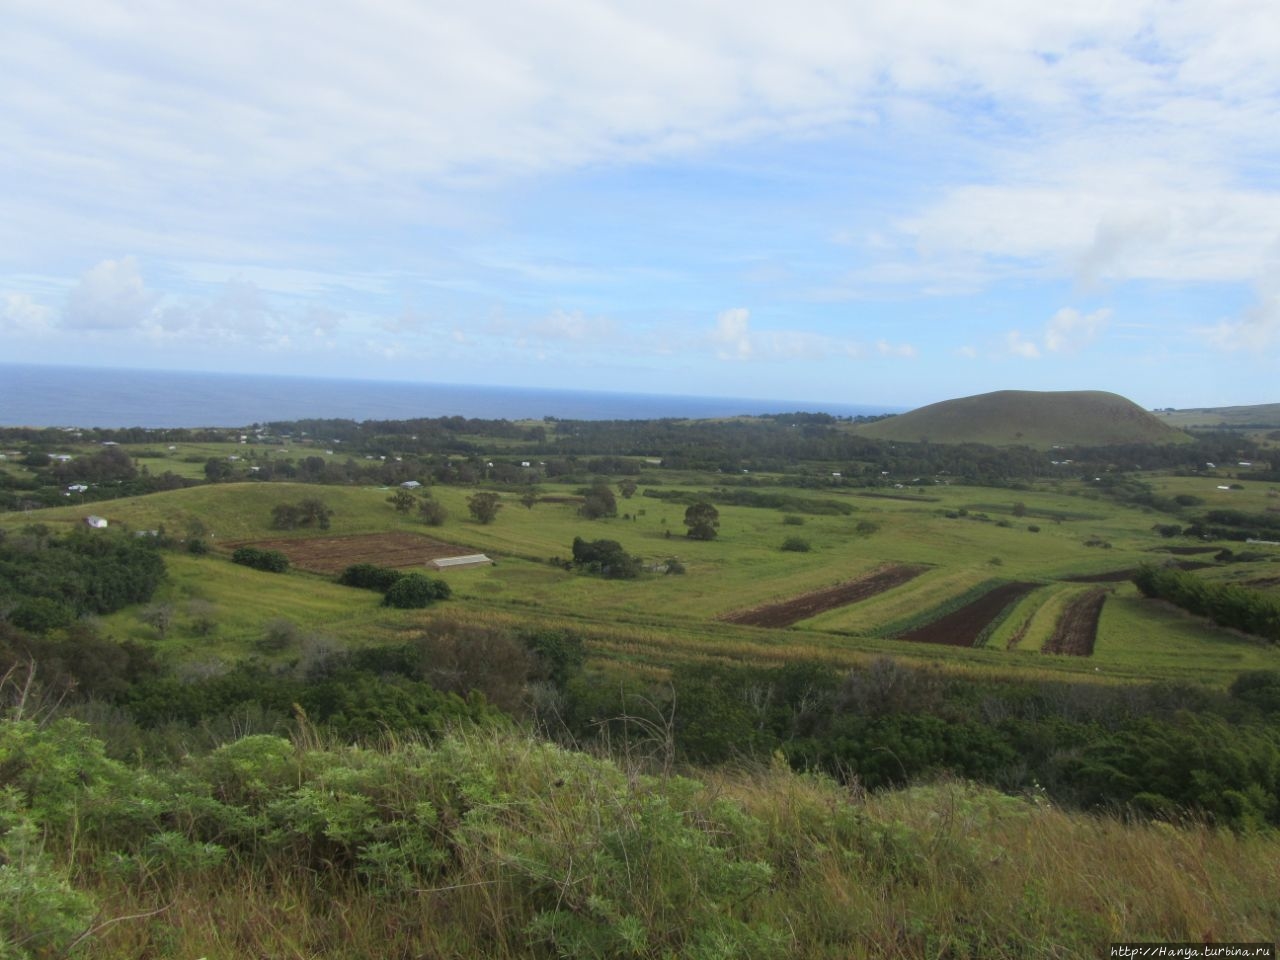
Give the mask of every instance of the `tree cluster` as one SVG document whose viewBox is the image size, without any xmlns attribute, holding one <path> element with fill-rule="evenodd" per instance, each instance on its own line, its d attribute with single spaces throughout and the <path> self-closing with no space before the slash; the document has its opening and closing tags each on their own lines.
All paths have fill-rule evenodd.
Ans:
<svg viewBox="0 0 1280 960">
<path fill-rule="evenodd" d="M 638 577 L 643 568 L 640 558 L 629 555 L 617 541 L 606 539 L 587 541 L 575 536 L 572 545 L 573 566 L 585 572 L 596 574 L 608 579 L 632 579 Z"/>
<path fill-rule="evenodd" d="M 280 551 L 247 546 L 241 546 L 234 550 L 231 557 L 232 562 L 265 572 L 282 573 L 287 571 L 289 567 L 288 557 Z"/>
<path fill-rule="evenodd" d="M 1236 629 L 1280 644 L 1280 603 L 1263 593 L 1236 585 L 1211 583 L 1190 572 L 1168 567 L 1149 565 L 1141 566 L 1132 579 L 1144 596 L 1165 600 L 1195 615 L 1207 617 L 1220 626 Z"/>
<path fill-rule="evenodd" d="M 27 630 L 40 633 L 62 626 L 83 615 L 110 613 L 130 604 L 148 601 L 164 576 L 164 563 L 152 538 L 134 537 L 118 531 L 76 531 L 59 538 L 40 525 L 34 525 L 0 538 L 0 615 Z"/>
<path fill-rule="evenodd" d="M 290 503 L 277 504 L 272 510 L 272 529 L 290 530 L 300 528 L 315 527 L 321 530 L 329 530 L 334 511 L 318 498 L 306 498 L 296 504 Z"/>
</svg>

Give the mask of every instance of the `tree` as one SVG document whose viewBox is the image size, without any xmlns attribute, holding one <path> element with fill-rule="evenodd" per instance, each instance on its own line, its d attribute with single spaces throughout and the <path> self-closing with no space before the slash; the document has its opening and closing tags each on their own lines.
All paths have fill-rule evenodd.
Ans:
<svg viewBox="0 0 1280 960">
<path fill-rule="evenodd" d="M 620 493 L 624 499 L 630 499 L 636 492 L 637 488 L 637 484 L 634 480 L 628 479 L 624 479 L 618 483 L 618 488 Z"/>
<path fill-rule="evenodd" d="M 291 530 L 296 528 L 300 522 L 300 512 L 298 506 L 293 504 L 281 503 L 272 508 L 272 520 L 271 525 L 273 529 L 284 529 Z"/>
<path fill-rule="evenodd" d="M 520 496 L 520 503 L 528 509 L 531 510 L 538 501 L 539 497 L 538 490 L 534 487 L 530 487 Z"/>
<path fill-rule="evenodd" d="M 419 502 L 418 508 L 419 518 L 429 526 L 442 526 L 447 516 L 447 511 L 443 505 L 432 499 L 425 499 Z"/>
<path fill-rule="evenodd" d="M 575 536 L 572 546 L 572 553 L 575 566 L 611 579 L 630 579 L 638 577 L 642 569 L 642 564 L 639 558 L 628 555 L 617 541 L 604 539 L 587 542 Z"/>
<path fill-rule="evenodd" d="M 491 523 L 495 518 L 502 505 L 498 494 L 490 492 L 480 492 L 468 498 L 468 509 L 475 520 L 483 524 Z"/>
<path fill-rule="evenodd" d="M 604 517 L 613 517 L 617 515 L 617 508 L 616 499 L 608 485 L 602 481 L 597 481 L 586 494 L 583 502 L 578 511 L 580 515 L 586 519 L 596 519 Z"/>
<path fill-rule="evenodd" d="M 330 519 L 334 513 L 323 501 L 317 498 L 308 498 L 300 502 L 299 509 L 301 516 L 300 525 L 309 526 L 314 522 L 322 531 L 330 528 Z"/>
<path fill-rule="evenodd" d="M 172 625 L 176 615 L 176 609 L 172 603 L 156 603 L 150 605 L 140 613 L 139 618 L 142 622 L 154 628 L 162 639 L 166 637 L 169 629 Z"/>
<path fill-rule="evenodd" d="M 397 490 L 387 498 L 387 502 L 393 506 L 397 513 L 407 514 L 413 509 L 417 501 L 414 495 L 407 489 L 402 488 Z"/>
<path fill-rule="evenodd" d="M 396 580 L 387 590 L 382 605 L 404 609 L 423 608 L 439 600 L 448 599 L 451 595 L 451 589 L 446 581 L 433 579 L 417 573 L 410 573 Z"/>
<path fill-rule="evenodd" d="M 687 536 L 692 539 L 709 540 L 716 538 L 719 521 L 718 511 L 712 504 L 701 501 L 688 507 L 685 513 L 684 522 L 688 529 Z"/>
</svg>

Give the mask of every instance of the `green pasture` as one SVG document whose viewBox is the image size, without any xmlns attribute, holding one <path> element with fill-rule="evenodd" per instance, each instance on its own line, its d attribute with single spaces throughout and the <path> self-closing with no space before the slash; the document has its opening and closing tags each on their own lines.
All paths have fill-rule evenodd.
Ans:
<svg viewBox="0 0 1280 960">
<path fill-rule="evenodd" d="M 364 642 L 413 628 L 427 615 L 383 611 L 376 595 L 335 586 L 325 578 L 300 572 L 272 575 L 233 566 L 217 548 L 228 541 L 364 534 L 397 530 L 422 534 L 495 558 L 496 566 L 445 571 L 456 598 L 439 609 L 449 616 L 572 625 L 592 637 L 595 653 L 611 662 L 657 671 L 688 658 L 771 663 L 807 658 L 842 666 L 889 652 L 964 667 L 1096 674 L 1113 678 L 1176 677 L 1225 684 L 1241 669 L 1280 665 L 1280 653 L 1138 598 L 1126 583 L 1106 605 L 1094 658 L 1048 657 L 1038 653 L 1068 601 L 1088 586 L 1058 582 L 1061 577 L 1133 568 L 1170 544 L 1151 529 L 1164 515 L 1048 486 L 1022 492 L 940 485 L 928 488 L 929 501 L 872 498 L 839 489 L 779 493 L 845 501 L 854 509 L 849 515 L 802 514 L 803 524 L 784 524 L 785 510 L 720 505 L 719 537 L 707 542 L 688 540 L 683 523 L 684 505 L 641 496 L 618 500 L 619 517 L 589 522 L 578 516 L 576 504 L 541 502 L 528 509 L 509 491 L 493 524 L 479 524 L 467 514 L 471 488 L 433 487 L 430 494 L 449 511 L 443 527 L 429 527 L 389 505 L 390 488 L 253 482 L 209 485 L 92 505 L 114 525 L 145 531 L 161 526 L 179 538 L 198 520 L 217 552 L 210 557 L 169 554 L 170 579 L 158 601 L 174 602 L 179 617 L 163 644 L 176 658 L 233 657 L 261 637 L 264 623 L 276 617 L 345 642 Z M 1021 600 L 980 651 L 939 647 L 875 638 L 884 628 L 946 605 L 985 581 L 1014 580 L 1045 584 Z M 764 630 L 719 623 L 719 615 L 790 598 L 865 575 L 888 563 L 921 563 L 931 568 L 913 581 L 858 604 L 823 613 L 789 630 Z M 634 581 L 610 581 L 565 571 L 546 562 L 552 557 L 569 558 L 574 537 L 618 540 L 627 551 L 654 565 L 675 557 L 687 568 L 685 575 L 646 574 Z M 329 530 L 271 530 L 272 507 L 315 497 L 322 499 L 334 512 Z M 80 524 L 88 509 L 72 505 L 0 517 L 0 529 L 37 521 L 59 529 Z M 216 606 L 218 627 L 212 636 L 198 636 L 181 612 L 192 599 Z M 118 634 L 160 642 L 155 631 L 128 611 L 108 619 Z M 576 486 L 543 484 L 544 497 L 572 497 Z M 790 535 L 810 542 L 806 554 L 780 550 Z M 711 489 L 715 478 L 703 477 L 699 489 Z M 644 479 L 670 479 L 652 469 Z"/>
<path fill-rule="evenodd" d="M 1270 508 L 1280 508 L 1280 484 L 1250 478 L 1250 470 L 1223 464 L 1220 469 L 1204 476 L 1163 476 L 1145 477 L 1159 495 L 1170 497 L 1187 494 L 1203 500 L 1203 505 L 1187 508 L 1192 513 L 1215 509 L 1229 509 L 1260 513 Z M 1229 487 L 1234 484 L 1243 489 L 1220 490 L 1221 485 Z"/>
</svg>

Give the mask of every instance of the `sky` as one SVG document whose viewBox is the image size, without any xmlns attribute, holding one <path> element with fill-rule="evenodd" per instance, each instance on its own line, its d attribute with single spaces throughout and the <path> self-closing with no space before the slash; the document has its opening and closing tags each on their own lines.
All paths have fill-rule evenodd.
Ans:
<svg viewBox="0 0 1280 960">
<path fill-rule="evenodd" d="M 1066 5 L 1006 0 L 788 0 L 455 1 L 3 0 L 0 28 L 0 362 L 199 370 L 912 406 L 999 389 L 1110 389 L 1151 408 L 1280 402 L 1280 6 L 1272 0 L 1076 0 Z"/>
</svg>

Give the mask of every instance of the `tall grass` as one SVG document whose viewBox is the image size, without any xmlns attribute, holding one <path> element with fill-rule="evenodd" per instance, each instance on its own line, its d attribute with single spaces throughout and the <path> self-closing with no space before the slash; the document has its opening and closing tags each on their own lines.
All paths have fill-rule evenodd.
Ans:
<svg viewBox="0 0 1280 960">
<path fill-rule="evenodd" d="M 144 774 L 135 788 L 79 740 L 80 772 L 54 765 L 21 815 L 45 822 L 45 876 L 70 881 L 62 892 L 94 900 L 93 916 L 80 912 L 82 957 L 445 957 L 760 958 L 1093 957 L 1117 940 L 1269 940 L 1280 927 L 1280 839 L 1273 833 L 1236 835 L 1197 824 L 1157 825 L 1063 812 L 1038 797 L 1011 797 L 961 782 L 940 782 L 872 796 L 821 777 L 794 773 L 783 766 L 651 774 L 633 764 L 571 752 L 511 731 L 472 730 L 429 744 L 401 740 L 363 749 L 328 743 L 308 731 L 296 743 L 253 737 L 175 771 Z M 27 727 L 25 762 L 55 762 Z M 180 799 L 168 802 L 154 783 L 182 785 Z M 224 824 L 209 850 L 208 818 Z M 125 800 L 150 795 L 151 809 Z"/>
</svg>

